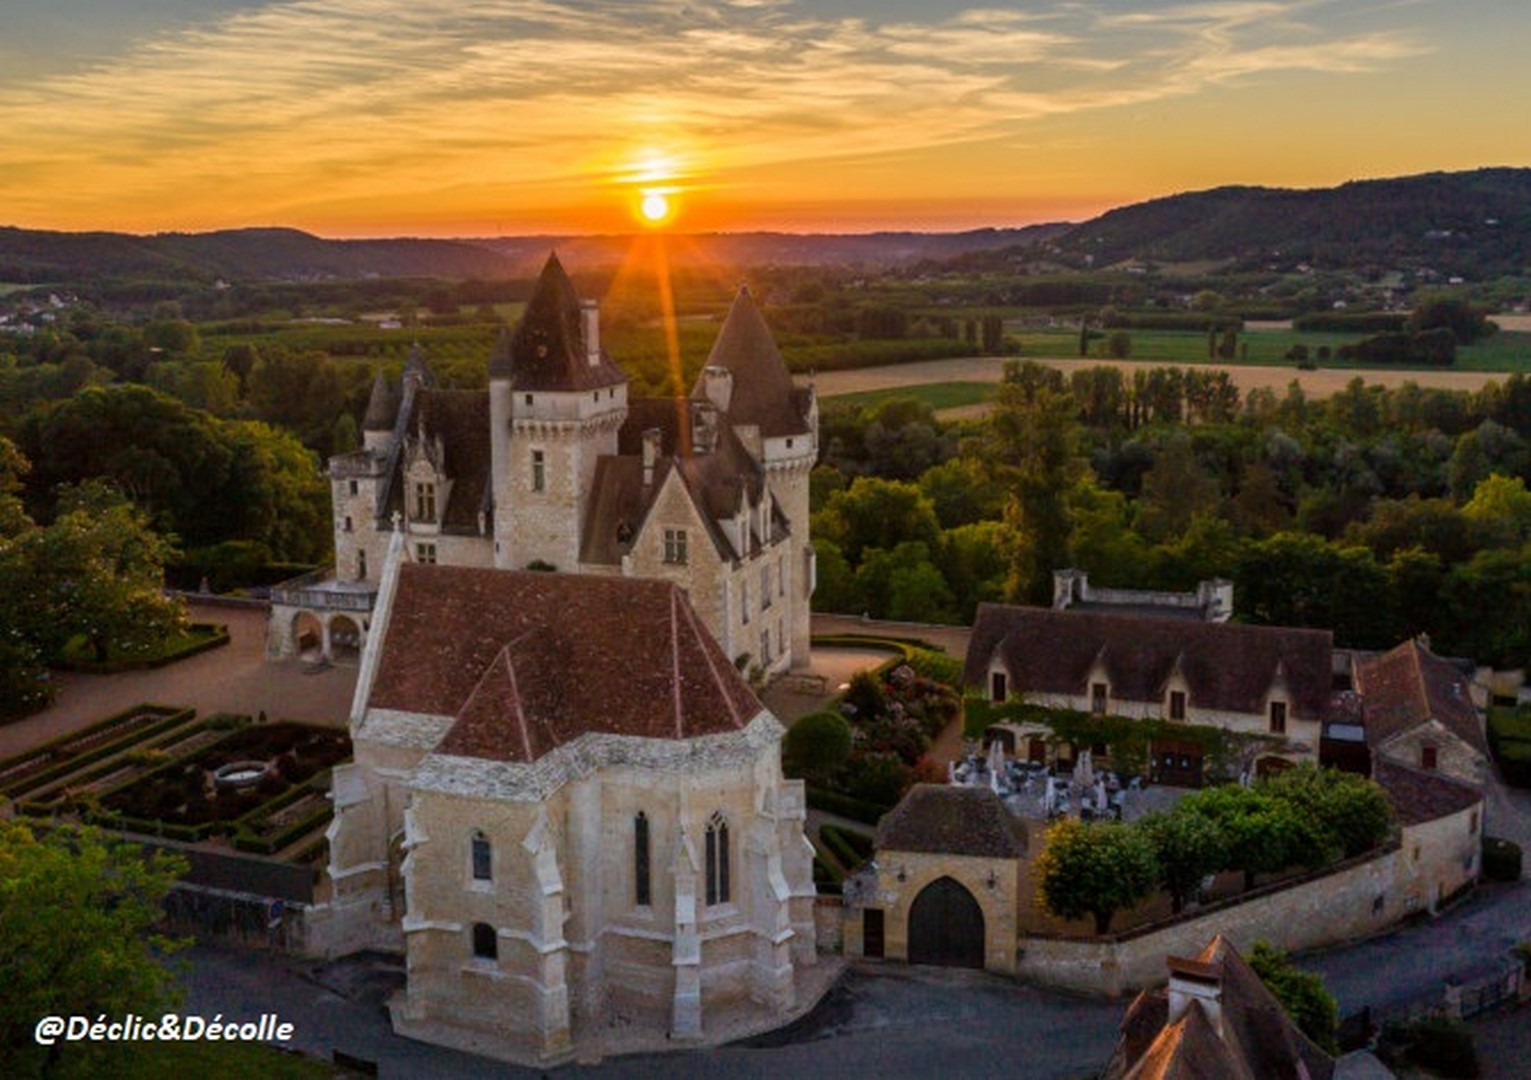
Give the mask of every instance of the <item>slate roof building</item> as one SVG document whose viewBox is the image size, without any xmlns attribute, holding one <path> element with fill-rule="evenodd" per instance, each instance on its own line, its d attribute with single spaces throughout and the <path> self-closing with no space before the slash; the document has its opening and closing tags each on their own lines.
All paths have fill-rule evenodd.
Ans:
<svg viewBox="0 0 1531 1080">
<path fill-rule="evenodd" d="M 379 375 L 365 415 L 362 450 L 330 459 L 336 566 L 275 588 L 267 654 L 285 658 L 310 649 L 330 659 L 359 651 L 370 631 L 378 578 L 393 532 L 404 535 L 406 556 L 415 562 L 655 578 L 681 586 L 730 660 L 769 675 L 807 661 L 814 553 L 808 543 L 808 477 L 817 456 L 817 404 L 811 388 L 796 389 L 750 291 L 739 290 L 690 397 L 658 400 L 629 399 L 627 376 L 602 345 L 597 307 L 580 298 L 555 255 L 545 264 L 520 323 L 497 342 L 490 358 L 488 391 L 441 389 L 421 351 L 413 352 L 397 389 Z"/>
<path fill-rule="evenodd" d="M 1277 739 L 1265 756 L 1286 761 L 1317 760 L 1322 728 L 1333 694 L 1332 636 L 1328 631 L 1235 624 L 1122 612 L 980 604 L 965 661 L 964 682 L 981 688 L 992 701 L 1020 700 L 1062 709 L 1216 726 Z M 1200 783 L 1200 747 L 1161 740 L 1156 743 L 1154 769 L 1165 782 Z"/>
<path fill-rule="evenodd" d="M 405 952 L 409 983 L 392 1005 L 394 1027 L 403 1034 L 513 1061 L 555 1062 L 597 1046 L 616 1019 L 682 1040 L 703 1039 L 718 1018 L 756 1030 L 782 1023 L 798 1003 L 797 971 L 815 961 L 814 896 L 802 783 L 783 779 L 780 763 L 781 726 L 756 697 L 676 583 L 614 576 L 556 574 L 411 563 L 399 534 L 385 568 L 352 711 L 353 762 L 335 769 L 335 819 L 329 830 L 331 898 L 309 915 L 315 945 L 332 956 L 370 947 Z"/>
<path fill-rule="evenodd" d="M 1140 993 L 1127 1010 L 1116 1051 L 1102 1074 L 1103 1080 L 1170 1080 L 1217 1077 L 1232 1080 L 1329 1080 L 1335 1073 L 1335 1061 L 1298 1030 L 1272 994 L 1227 939 L 1218 934 L 1195 958 L 1168 958 L 1169 986 Z"/>
</svg>

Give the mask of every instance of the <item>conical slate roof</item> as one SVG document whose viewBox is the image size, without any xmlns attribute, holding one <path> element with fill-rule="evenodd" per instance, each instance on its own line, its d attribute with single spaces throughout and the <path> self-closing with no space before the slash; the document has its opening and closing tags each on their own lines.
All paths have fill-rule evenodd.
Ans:
<svg viewBox="0 0 1531 1080">
<path fill-rule="evenodd" d="M 374 381 L 363 423 L 363 431 L 390 431 L 393 427 L 397 416 L 399 401 L 383 373 L 379 372 Z"/>
<path fill-rule="evenodd" d="M 567 274 L 554 253 L 543 268 L 525 312 L 510 341 L 508 357 L 499 355 L 498 347 L 490 371 L 491 377 L 505 377 L 508 358 L 508 374 L 514 390 L 539 391 L 580 391 L 625 383 L 626 375 L 602 352 L 596 365 L 589 363 L 579 299 Z"/>
<path fill-rule="evenodd" d="M 706 364 L 724 368 L 732 373 L 733 385 L 728 411 L 730 420 L 737 425 L 756 425 L 764 437 L 801 434 L 808 432 L 808 424 L 798 405 L 790 375 L 767 324 L 747 286 L 740 286 Z M 695 398 L 705 397 L 704 381 L 699 380 L 691 395 Z"/>
</svg>

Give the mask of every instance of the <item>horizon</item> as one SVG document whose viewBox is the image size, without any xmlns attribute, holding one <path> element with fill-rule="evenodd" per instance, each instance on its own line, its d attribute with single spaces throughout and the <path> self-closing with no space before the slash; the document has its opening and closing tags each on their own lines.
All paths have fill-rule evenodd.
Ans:
<svg viewBox="0 0 1531 1080">
<path fill-rule="evenodd" d="M 1356 180 L 1531 164 L 1531 152 L 1505 149 L 1531 82 L 1516 53 L 1531 18 L 1490 1 L 1380 0 L 1360 6 L 1333 0 L 1153 0 L 989 3 L 953 9 L 924 0 L 728 0 L 704 11 L 676 0 L 638 0 L 619 6 L 568 0 L 18 0 L 0 47 L 0 105 L 7 118 L 0 196 L 17 228 L 138 234 L 288 227 L 331 239 L 629 236 L 654 225 L 682 235 L 948 233 L 1087 220 L 1116 207 L 1223 185 L 1321 189 Z"/>
</svg>

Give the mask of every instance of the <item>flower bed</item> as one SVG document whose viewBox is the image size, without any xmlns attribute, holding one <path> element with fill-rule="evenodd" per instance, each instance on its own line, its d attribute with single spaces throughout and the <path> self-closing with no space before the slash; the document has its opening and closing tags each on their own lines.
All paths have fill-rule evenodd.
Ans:
<svg viewBox="0 0 1531 1080">
<path fill-rule="evenodd" d="M 53 782 L 85 766 L 189 721 L 195 715 L 192 709 L 148 704 L 141 704 L 108 717 L 80 730 L 61 737 L 33 750 L 0 762 L 0 794 L 14 798 Z"/>
</svg>

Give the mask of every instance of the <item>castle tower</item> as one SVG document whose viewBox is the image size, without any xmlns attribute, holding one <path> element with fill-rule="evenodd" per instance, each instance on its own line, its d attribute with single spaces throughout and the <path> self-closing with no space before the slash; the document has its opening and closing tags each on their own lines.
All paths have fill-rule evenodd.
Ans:
<svg viewBox="0 0 1531 1080">
<path fill-rule="evenodd" d="M 818 456 L 818 408 L 813 388 L 796 388 L 764 318 L 747 286 L 740 286 L 691 398 L 709 400 L 734 428 L 745 447 L 766 472 L 768 488 L 789 524 L 793 539 L 784 569 L 790 584 L 790 635 L 794 667 L 809 664 L 811 599 L 815 574 L 812 549 L 809 543 L 809 476 Z"/>
<path fill-rule="evenodd" d="M 582 305 L 555 254 L 549 256 L 519 326 L 496 345 L 489 368 L 495 566 L 521 569 L 535 563 L 573 572 L 578 564 L 580 538 L 598 456 L 616 453 L 618 430 L 627 413 L 627 377 L 600 347 L 598 313 L 594 301 Z"/>
</svg>

